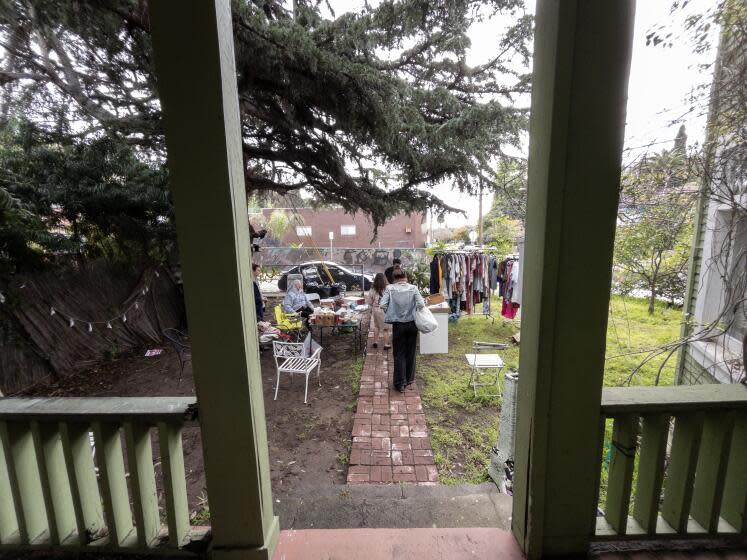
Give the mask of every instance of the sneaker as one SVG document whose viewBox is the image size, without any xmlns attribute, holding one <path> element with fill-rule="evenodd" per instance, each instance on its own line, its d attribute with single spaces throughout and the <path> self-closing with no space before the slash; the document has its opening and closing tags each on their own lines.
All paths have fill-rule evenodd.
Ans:
<svg viewBox="0 0 747 560">
<path fill-rule="evenodd" d="M 378 348 L 378 345 L 375 341 L 372 345 L 373 348 Z"/>
<path fill-rule="evenodd" d="M 391 345 L 387 344 L 384 345 L 384 350 L 389 350 L 391 347 Z"/>
</svg>

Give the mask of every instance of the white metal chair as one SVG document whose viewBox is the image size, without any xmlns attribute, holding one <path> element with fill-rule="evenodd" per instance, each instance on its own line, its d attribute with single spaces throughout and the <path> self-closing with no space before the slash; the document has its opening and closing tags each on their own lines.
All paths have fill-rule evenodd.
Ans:
<svg viewBox="0 0 747 560">
<path fill-rule="evenodd" d="M 504 362 L 498 354 L 476 353 L 471 354 L 465 354 L 468 363 L 471 367 L 471 372 L 469 384 L 472 386 L 475 397 L 477 397 L 476 388 L 482 386 L 494 386 L 498 387 L 498 394 L 485 396 L 500 396 L 500 387 L 499 385 L 500 373 L 504 366 Z M 472 347 L 476 352 L 487 349 L 505 349 L 508 345 L 501 343 L 484 342 L 474 341 Z M 492 369 L 495 373 L 495 377 L 493 381 L 489 383 L 480 383 L 480 377 L 489 373 L 480 371 L 480 370 Z"/>
<path fill-rule="evenodd" d="M 307 404 L 309 375 L 316 369 L 319 386 L 321 386 L 320 377 L 320 368 L 321 362 L 320 355 L 322 348 L 317 348 L 311 356 L 307 357 L 304 356 L 304 343 L 286 343 L 273 341 L 273 353 L 276 365 L 277 377 L 274 400 L 277 400 L 281 372 L 290 374 L 292 379 L 293 374 L 303 374 L 305 377 L 305 389 L 304 404 Z"/>
</svg>

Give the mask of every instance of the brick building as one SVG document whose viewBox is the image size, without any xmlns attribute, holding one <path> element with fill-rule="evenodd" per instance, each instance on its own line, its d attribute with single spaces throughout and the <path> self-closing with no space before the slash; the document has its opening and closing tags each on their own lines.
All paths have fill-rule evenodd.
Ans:
<svg viewBox="0 0 747 560">
<path fill-rule="evenodd" d="M 281 209 L 288 213 L 292 224 L 285 236 L 280 240 L 275 240 L 279 245 L 286 246 L 295 243 L 311 244 L 310 238 L 318 246 L 327 248 L 330 244 L 329 232 L 333 233 L 333 246 L 340 247 L 365 248 L 371 246 L 393 248 L 422 248 L 426 246 L 426 219 L 424 213 L 402 214 L 395 216 L 379 228 L 377 238 L 373 241 L 374 233 L 373 224 L 365 213 L 348 214 L 341 207 L 320 209 L 310 208 L 299 208 L 297 211 L 304 225 L 297 224 L 292 209 Z M 266 221 L 276 209 L 266 208 L 261 210 Z"/>
</svg>

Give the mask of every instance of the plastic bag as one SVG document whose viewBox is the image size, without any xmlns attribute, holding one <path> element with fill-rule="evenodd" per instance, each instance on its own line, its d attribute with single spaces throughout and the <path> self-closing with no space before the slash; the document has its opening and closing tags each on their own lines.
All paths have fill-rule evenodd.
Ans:
<svg viewBox="0 0 747 560">
<path fill-rule="evenodd" d="M 426 306 L 416 311 L 415 316 L 415 323 L 419 332 L 425 334 L 435 331 L 438 327 L 438 323 L 432 313 Z"/>
<path fill-rule="evenodd" d="M 309 358 L 321 347 L 312 337 L 311 333 L 309 332 L 304 340 L 303 353 L 303 357 Z"/>
</svg>

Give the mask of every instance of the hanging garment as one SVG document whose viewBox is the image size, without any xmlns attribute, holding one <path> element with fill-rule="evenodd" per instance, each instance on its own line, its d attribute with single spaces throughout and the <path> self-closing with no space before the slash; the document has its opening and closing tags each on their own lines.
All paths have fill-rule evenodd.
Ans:
<svg viewBox="0 0 747 560">
<path fill-rule="evenodd" d="M 514 319 L 517 313 L 519 308 L 519 304 L 514 304 L 504 299 L 502 305 L 502 311 L 501 313 L 503 317 L 510 319 Z"/>
<path fill-rule="evenodd" d="M 430 264 L 430 277 L 429 288 L 430 294 L 434 294 L 439 293 L 439 280 L 438 261 L 438 257 L 434 256 Z"/>
</svg>

